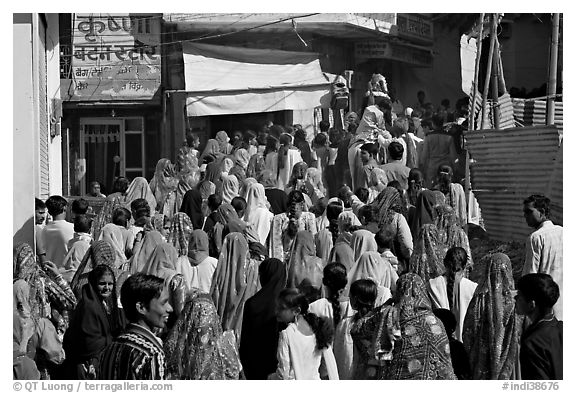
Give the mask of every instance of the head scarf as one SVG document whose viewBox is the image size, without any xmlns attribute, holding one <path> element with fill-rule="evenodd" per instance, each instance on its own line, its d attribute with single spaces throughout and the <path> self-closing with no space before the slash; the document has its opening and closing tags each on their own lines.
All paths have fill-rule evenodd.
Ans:
<svg viewBox="0 0 576 393">
<path fill-rule="evenodd" d="M 221 173 L 225 173 L 228 174 L 233 167 L 234 165 L 233 161 L 229 158 L 227 157 L 223 159 L 221 166 Z"/>
<path fill-rule="evenodd" d="M 317 226 L 318 230 L 326 229 L 330 224 L 330 221 L 328 220 L 327 213 L 327 208 L 324 208 L 323 214 L 319 217 L 317 219 Z M 344 204 L 342 200 L 337 197 L 333 197 L 328 200 L 328 202 L 326 206 L 330 204 L 331 203 L 340 203 L 342 207 L 343 210 L 344 208 Z"/>
<path fill-rule="evenodd" d="M 511 379 L 518 353 L 518 339 L 517 322 L 515 312 L 515 302 L 513 294 L 514 284 L 510 259 L 503 253 L 489 254 L 480 260 L 477 267 L 483 271 L 483 279 L 478 286 L 469 305 L 464 322 L 463 333 L 464 346 L 469 355 L 470 363 L 476 366 L 472 370 L 472 379 Z"/>
<path fill-rule="evenodd" d="M 175 264 L 178 257 L 177 251 L 171 244 L 162 242 L 156 246 L 150 258 L 144 267 L 142 273 L 154 275 L 163 279 L 168 285 L 177 273 Z"/>
<path fill-rule="evenodd" d="M 200 166 L 203 163 L 206 156 L 211 155 L 217 158 L 221 153 L 220 154 L 220 149 L 218 141 L 214 139 L 209 139 L 199 159 Z"/>
<path fill-rule="evenodd" d="M 191 174 L 188 174 L 181 178 L 176 189 L 175 196 L 175 202 L 172 210 L 169 216 L 171 217 L 173 214 L 178 212 L 181 208 L 183 199 L 186 192 L 194 188 L 197 184 L 199 180 L 199 172 L 195 172 Z"/>
<path fill-rule="evenodd" d="M 197 266 L 206 259 L 209 255 L 209 242 L 208 235 L 203 230 L 197 229 L 191 233 L 188 251 L 188 258 L 192 266 Z"/>
<path fill-rule="evenodd" d="M 288 265 L 288 278 L 287 287 L 297 287 L 305 278 L 310 280 L 311 284 L 316 288 L 321 288 L 322 283 L 323 269 L 322 259 L 316 257 L 316 253 L 313 235 L 307 231 L 299 231 L 296 236 L 293 242 Z"/>
<path fill-rule="evenodd" d="M 246 170 L 246 174 L 248 177 L 259 178 L 261 174 L 265 168 L 265 160 L 262 154 L 258 152 L 258 153 L 254 154 L 251 156 Z"/>
<path fill-rule="evenodd" d="M 216 211 L 217 213 L 216 217 L 217 221 L 218 222 L 223 225 L 227 225 L 230 220 L 233 219 L 237 219 L 238 217 L 236 211 L 233 206 L 228 203 L 222 203 L 218 208 Z"/>
<path fill-rule="evenodd" d="M 117 268 L 119 264 L 118 256 L 113 246 L 109 242 L 102 240 L 94 241 L 81 263 L 78 267 L 70 284 L 70 286 L 76 296 L 80 298 L 82 288 L 88 281 L 88 274 L 96 265 L 104 264 L 110 267 L 114 272 L 116 279 L 116 284 L 117 296 L 120 296 L 120 288 L 128 276 L 129 275 L 127 271 L 123 271 Z"/>
<path fill-rule="evenodd" d="M 406 273 L 398 278 L 395 307 L 397 308 L 401 332 L 400 338 L 394 345 L 392 360 L 386 373 L 385 379 L 456 379 L 452 366 L 449 341 L 442 323 L 435 317 L 431 310 L 431 304 L 424 281 L 417 275 L 413 273 Z"/>
<path fill-rule="evenodd" d="M 113 246 L 117 256 L 116 260 L 120 264 L 115 267 L 120 268 L 127 260 L 125 253 L 126 243 L 125 235 L 126 229 L 115 224 L 109 223 L 102 228 L 99 240 L 105 240 Z"/>
<path fill-rule="evenodd" d="M 339 235 L 335 243 L 343 242 L 350 245 L 351 241 L 352 235 L 350 231 L 352 227 L 360 227 L 361 223 L 355 214 L 351 211 L 343 211 L 338 217 L 338 223 Z"/>
<path fill-rule="evenodd" d="M 224 131 L 218 131 L 215 137 L 215 139 L 218 143 L 220 152 L 224 154 L 229 154 L 231 149 L 231 145 L 229 143 L 230 138 L 229 138 L 227 133 Z"/>
<path fill-rule="evenodd" d="M 233 198 L 239 196 L 239 183 L 237 179 L 233 174 L 228 176 L 224 177 L 222 187 L 222 203 L 231 203 Z"/>
<path fill-rule="evenodd" d="M 131 183 L 128 188 L 126 192 L 125 200 L 124 204 L 129 210 L 131 202 L 137 199 L 142 198 L 148 202 L 151 212 L 155 211 L 157 203 L 156 199 L 149 186 L 145 178 L 141 177 L 136 177 Z"/>
<path fill-rule="evenodd" d="M 174 177 L 170 177 L 165 175 L 165 171 L 172 168 L 173 166 L 170 160 L 166 158 L 163 158 L 158 161 L 156 166 L 154 175 L 150 183 L 150 188 L 154 195 L 157 203 L 157 205 L 163 205 L 166 198 L 169 192 L 175 191 L 178 184 L 178 179 Z M 151 210 L 154 211 L 154 210 L 151 205 Z"/>
<path fill-rule="evenodd" d="M 408 270 L 413 273 L 418 274 L 426 283 L 430 280 L 442 275 L 446 272 L 443 262 L 443 255 L 440 255 L 441 251 L 441 247 L 439 246 L 438 231 L 434 224 L 425 224 L 422 228 L 414 247 L 414 251 L 410 259 Z"/>
<path fill-rule="evenodd" d="M 223 333 L 219 318 L 213 303 L 208 294 L 198 294 L 188 301 L 174 326 L 169 332 L 165 342 L 164 349 L 166 356 L 166 371 L 169 379 L 212 380 L 239 379 L 242 368 L 234 342 L 227 333 Z"/>
<path fill-rule="evenodd" d="M 348 272 L 354 266 L 354 253 L 351 247 L 348 243 L 344 242 L 337 242 L 333 247 L 329 258 L 330 262 L 337 262 L 343 264 Z"/>
<path fill-rule="evenodd" d="M 98 213 L 93 223 L 91 233 L 93 239 L 98 239 L 102 228 L 108 223 L 112 222 L 112 215 L 114 210 L 118 207 L 122 207 L 123 199 L 121 196 L 111 199 L 105 199 L 104 203 L 101 209 Z"/>
<path fill-rule="evenodd" d="M 129 261 L 130 269 L 130 273 L 134 274 L 142 271 L 144 267 L 148 262 L 156 246 L 164 241 L 162 236 L 160 232 L 154 230 L 145 232 L 144 236 L 141 241 L 136 243 L 133 250 L 133 254 Z"/>
<path fill-rule="evenodd" d="M 256 210 L 260 208 L 267 209 L 267 201 L 263 184 L 256 183 L 252 183 L 247 185 L 246 190 L 245 197 L 247 204 L 244 219 L 246 222 L 250 222 L 254 215 Z"/>
<path fill-rule="evenodd" d="M 246 170 L 250 159 L 250 156 L 247 150 L 243 148 L 239 148 L 234 154 L 234 158 L 235 164 L 239 166 L 243 169 Z"/>
<path fill-rule="evenodd" d="M 323 194 L 325 193 L 325 189 L 322 180 L 322 175 L 321 171 L 317 168 L 313 167 L 307 169 L 307 173 L 306 177 L 307 177 L 309 183 L 316 189 L 317 189 Z"/>
<path fill-rule="evenodd" d="M 164 228 L 164 223 L 166 215 L 162 213 L 156 212 L 152 218 L 152 228 L 156 231 L 162 231 Z"/>
<path fill-rule="evenodd" d="M 202 200 L 206 200 L 211 195 L 215 194 L 216 190 L 216 187 L 214 183 L 210 181 L 206 180 L 199 185 L 199 189 Z"/>
<path fill-rule="evenodd" d="M 416 208 L 414 216 L 409 224 L 413 237 L 416 237 L 420 231 L 421 227 L 425 224 L 430 224 L 435 222 L 436 214 L 435 206 L 439 204 L 444 204 L 444 197 L 442 193 L 438 191 L 422 190 L 418 196 L 416 204 Z"/>
<path fill-rule="evenodd" d="M 323 229 L 318 232 L 315 237 L 316 255 L 318 257 L 322 260 L 324 264 L 327 264 L 329 260 L 331 251 L 333 247 L 333 237 L 331 232 L 327 229 Z"/>
<path fill-rule="evenodd" d="M 243 179 L 240 189 L 240 196 L 247 200 L 247 195 L 248 189 L 251 184 L 256 184 L 259 182 L 255 179 L 250 177 Z"/>
<path fill-rule="evenodd" d="M 377 306 L 382 304 L 391 297 L 391 292 L 395 291 L 396 287 L 396 281 L 399 277 L 388 261 L 383 260 L 379 253 L 375 251 L 370 251 L 363 254 L 352 268 L 348 274 L 348 287 L 355 281 L 362 279 L 371 279 L 379 286 L 378 290 L 379 298 L 376 303 Z"/>
<path fill-rule="evenodd" d="M 189 218 L 192 224 L 194 229 L 201 229 L 203 224 L 204 218 L 202 212 L 202 197 L 201 192 L 195 189 L 191 189 L 184 194 L 183 200 L 181 205 L 180 212 L 185 213 Z"/>
<path fill-rule="evenodd" d="M 181 212 L 173 215 L 172 222 L 170 232 L 167 241 L 174 246 L 177 250 L 179 256 L 186 256 L 188 253 L 188 246 L 190 235 L 194 229 L 191 221 L 189 217 L 186 213 Z"/>
<path fill-rule="evenodd" d="M 277 177 L 275 173 L 274 175 L 274 172 L 270 170 L 264 170 L 261 175 L 260 182 L 265 188 L 277 188 L 278 183 L 277 182 Z"/>
<path fill-rule="evenodd" d="M 287 280 L 286 265 L 278 259 L 273 258 L 262 261 L 258 269 L 261 288 L 254 296 L 247 300 L 245 305 L 242 332 L 240 343 L 240 356 L 247 379 L 263 379 L 276 370 L 277 364 L 276 349 L 280 331 L 276 317 L 276 303 L 279 293 L 285 288 Z"/>
<path fill-rule="evenodd" d="M 379 251 L 376 243 L 374 234 L 367 230 L 361 229 L 353 232 L 351 243 L 351 247 L 354 253 L 354 263 L 357 263 L 359 259 L 365 252 L 372 251 Z"/>
<path fill-rule="evenodd" d="M 372 203 L 372 205 L 377 207 L 378 211 L 378 226 L 382 228 L 388 225 L 390 225 L 396 213 L 402 213 L 401 197 L 398 191 L 393 187 L 388 187 L 381 191 L 380 193 Z"/>
<path fill-rule="evenodd" d="M 216 270 L 214 274 L 210 293 L 219 315 L 224 330 L 234 330 L 236 337 L 240 337 L 242 322 L 243 308 L 246 300 L 250 297 L 255 294 L 257 287 L 257 264 L 249 259 L 249 253 L 248 244 L 244 236 L 239 233 L 230 233 L 225 238 L 221 250 Z"/>
</svg>

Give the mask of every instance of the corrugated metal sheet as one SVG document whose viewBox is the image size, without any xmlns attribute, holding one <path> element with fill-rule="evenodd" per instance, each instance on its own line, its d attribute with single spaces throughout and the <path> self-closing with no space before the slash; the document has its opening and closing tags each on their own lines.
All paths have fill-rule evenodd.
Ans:
<svg viewBox="0 0 576 393">
<path fill-rule="evenodd" d="M 498 98 L 498 105 L 500 109 L 500 128 L 503 129 L 511 128 L 515 127 L 514 116 L 514 109 L 511 97 L 507 92 Z M 494 123 L 492 107 L 494 106 L 494 101 L 489 99 L 488 99 L 484 118 L 484 129 L 490 129 L 494 128 Z M 476 98 L 476 104 L 474 110 L 475 125 L 476 129 L 480 129 L 481 123 L 482 95 L 477 91 Z M 469 102 L 469 110 L 471 105 Z"/>
<path fill-rule="evenodd" d="M 546 124 L 546 100 L 530 100 L 517 98 L 513 98 L 512 101 L 515 121 L 524 126 L 540 126 Z M 563 128 L 563 102 L 555 102 L 555 113 L 554 124 L 561 129 Z"/>
<path fill-rule="evenodd" d="M 552 212 L 555 222 L 562 223 L 562 131 L 554 126 L 523 127 L 495 130 L 478 130 L 467 132 L 465 136 L 466 145 L 471 157 L 470 172 L 472 188 L 480 206 L 485 226 L 490 237 L 501 240 L 509 240 L 523 241 L 530 232 L 523 218 L 522 207 L 523 199 L 532 194 L 545 194 L 552 200 Z"/>
</svg>

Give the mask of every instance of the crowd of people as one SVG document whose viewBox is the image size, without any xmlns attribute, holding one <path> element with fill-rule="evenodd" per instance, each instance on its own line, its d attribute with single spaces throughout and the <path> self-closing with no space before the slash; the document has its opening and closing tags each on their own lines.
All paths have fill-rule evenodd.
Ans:
<svg viewBox="0 0 576 393">
<path fill-rule="evenodd" d="M 58 194 L 36 202 L 36 249 L 24 243 L 14 245 L 13 283 L 14 301 L 14 378 L 19 379 L 544 379 L 562 379 L 562 228 L 549 221 L 549 199 L 540 195 L 528 196 L 523 205 L 527 224 L 535 229 L 528 240 L 523 276 L 515 283 L 510 259 L 503 253 L 491 253 L 473 261 L 466 229 L 473 209 L 458 179 L 459 139 L 445 129 L 459 124 L 455 116 L 448 120 L 446 110 L 428 114 L 430 107 L 398 109 L 398 101 L 373 91 L 362 114 L 347 113 L 343 129 L 333 129 L 324 121 L 311 143 L 303 127 L 271 125 L 256 133 L 249 131 L 232 139 L 222 130 L 200 152 L 198 136 L 189 131 L 174 164 L 167 158 L 159 159 L 152 179 L 118 177 L 109 196 L 102 195 L 99 184 L 92 184 L 91 195 L 105 200 L 96 215 L 86 199 L 78 198 L 71 203 Z"/>
</svg>

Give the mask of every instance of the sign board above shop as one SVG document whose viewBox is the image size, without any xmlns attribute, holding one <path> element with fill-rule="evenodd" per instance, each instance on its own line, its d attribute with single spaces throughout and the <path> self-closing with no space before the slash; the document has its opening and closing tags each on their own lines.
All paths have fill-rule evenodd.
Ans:
<svg viewBox="0 0 576 393">
<path fill-rule="evenodd" d="M 372 59 L 386 59 L 400 61 L 416 66 L 432 67 L 433 57 L 431 51 L 401 44 L 380 40 L 382 41 L 369 41 L 357 42 L 355 45 L 355 56 L 356 62 L 360 62 Z"/>
<path fill-rule="evenodd" d="M 161 83 L 160 16 L 125 14 L 75 14 L 73 21 L 73 34 L 71 64 L 72 65 L 69 78 L 69 88 L 63 86 L 62 93 L 69 95 L 63 99 L 71 101 L 100 101 L 149 100 L 154 96 Z"/>
</svg>

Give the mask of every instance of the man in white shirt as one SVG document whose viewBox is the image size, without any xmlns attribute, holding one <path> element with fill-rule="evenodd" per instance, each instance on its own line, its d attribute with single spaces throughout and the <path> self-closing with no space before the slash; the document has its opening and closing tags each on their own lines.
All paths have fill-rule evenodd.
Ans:
<svg viewBox="0 0 576 393">
<path fill-rule="evenodd" d="M 49 197 L 45 203 L 48 211 L 53 220 L 44 227 L 41 238 L 41 246 L 44 248 L 38 251 L 40 255 L 45 254 L 45 260 L 53 262 L 59 268 L 63 267 L 64 258 L 68 252 L 68 242 L 74 237 L 74 225 L 65 220 L 66 214 L 67 200 L 61 196 L 54 195 Z"/>
<path fill-rule="evenodd" d="M 563 269 L 563 227 L 558 225 L 554 225 L 549 218 L 550 210 L 550 199 L 542 195 L 532 195 L 524 200 L 523 212 L 527 225 L 535 230 L 528 238 L 526 242 L 526 256 L 523 271 L 523 275 L 531 273 L 544 273 L 549 274 L 558 285 L 560 289 L 560 297 L 554 306 L 554 312 L 558 320 L 562 320 L 562 299 L 563 287 L 562 283 Z"/>
</svg>

